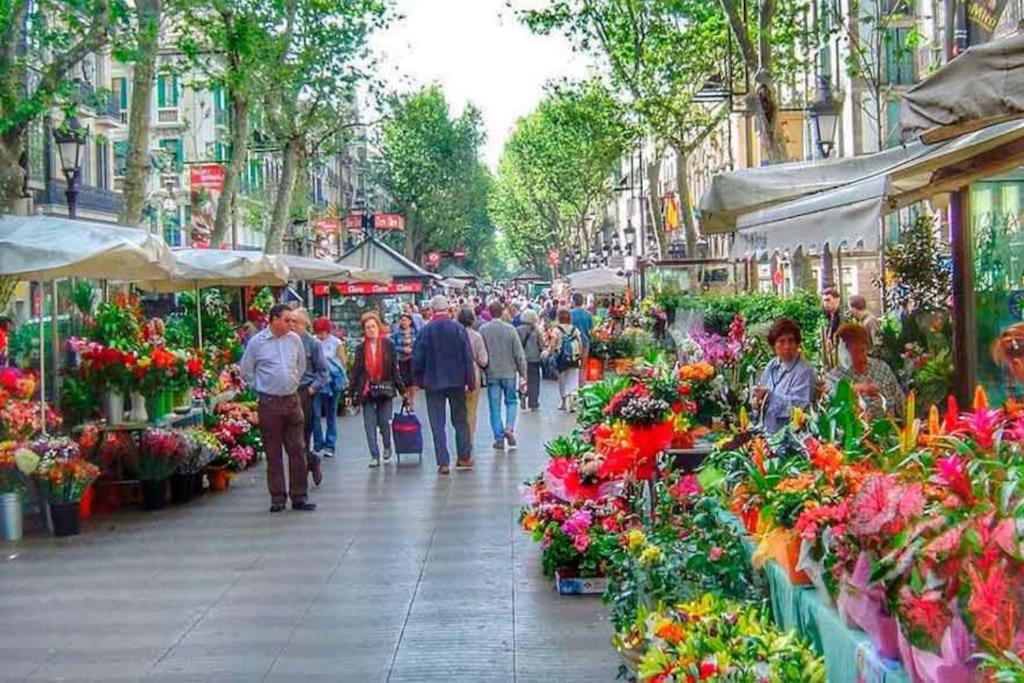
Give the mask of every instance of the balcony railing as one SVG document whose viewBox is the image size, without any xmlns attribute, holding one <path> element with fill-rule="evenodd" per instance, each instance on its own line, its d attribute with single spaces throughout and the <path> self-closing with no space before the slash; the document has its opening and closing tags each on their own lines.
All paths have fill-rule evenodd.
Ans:
<svg viewBox="0 0 1024 683">
<path fill-rule="evenodd" d="M 171 125 L 180 123 L 180 109 L 177 107 L 165 107 L 163 108 L 158 108 L 157 115 L 157 123 L 160 124 Z"/>
<path fill-rule="evenodd" d="M 112 91 L 104 93 L 96 90 L 90 83 L 81 80 L 77 80 L 72 83 L 72 93 L 71 98 L 74 103 L 90 110 L 99 116 L 104 116 L 116 120 L 121 120 L 121 112 L 118 99 Z"/>
</svg>

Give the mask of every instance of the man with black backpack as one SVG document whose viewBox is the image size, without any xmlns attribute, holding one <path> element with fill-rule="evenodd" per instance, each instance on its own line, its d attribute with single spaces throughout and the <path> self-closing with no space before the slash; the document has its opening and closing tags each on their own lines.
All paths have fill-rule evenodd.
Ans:
<svg viewBox="0 0 1024 683">
<path fill-rule="evenodd" d="M 579 371 L 582 363 L 583 345 L 580 333 L 573 325 L 570 311 L 565 308 L 560 308 L 557 315 L 558 323 L 552 328 L 547 353 L 554 357 L 558 373 L 558 383 L 561 400 L 559 410 L 574 410 L 573 401 L 579 385 Z"/>
</svg>

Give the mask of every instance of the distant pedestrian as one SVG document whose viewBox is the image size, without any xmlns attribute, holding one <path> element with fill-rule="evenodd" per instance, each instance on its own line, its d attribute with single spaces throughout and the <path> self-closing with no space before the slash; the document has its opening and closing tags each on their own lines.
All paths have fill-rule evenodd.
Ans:
<svg viewBox="0 0 1024 683">
<path fill-rule="evenodd" d="M 582 354 L 582 343 L 579 330 L 572 325 L 570 309 L 562 308 L 558 312 L 558 324 L 552 327 L 549 342 L 548 353 L 554 356 L 558 375 L 558 384 L 561 401 L 559 410 L 573 410 L 573 402 L 579 386 L 579 379 Z"/>
<path fill-rule="evenodd" d="M 493 447 L 497 450 L 504 450 L 506 442 L 511 449 L 516 447 L 515 425 L 517 420 L 519 379 L 525 384 L 527 373 L 526 358 L 518 332 L 512 325 L 501 318 L 502 305 L 496 301 L 491 307 L 492 320 L 481 328 L 480 333 L 486 343 L 489 361 L 486 373 L 490 421 L 494 437 Z M 502 420 L 502 403 L 504 403 L 505 416 Z"/>
<path fill-rule="evenodd" d="M 584 298 L 582 294 L 578 293 L 573 293 L 572 298 L 571 324 L 579 332 L 580 340 L 582 347 L 582 356 L 581 360 L 583 364 L 589 355 L 591 337 L 591 333 L 593 326 L 593 317 L 591 313 L 584 308 Z"/>
<path fill-rule="evenodd" d="M 476 368 L 476 384 L 475 388 L 467 392 L 467 416 L 469 428 L 470 443 L 474 443 L 479 397 L 482 390 L 484 377 L 483 372 L 489 362 L 489 358 L 483 338 L 474 327 L 476 320 L 473 308 L 467 305 L 460 310 L 457 321 L 466 328 Z"/>
<path fill-rule="evenodd" d="M 851 316 L 855 321 L 860 323 L 868 332 L 870 337 L 872 346 L 876 345 L 880 342 L 879 333 L 879 324 L 877 318 L 868 310 L 866 298 L 862 295 L 854 295 L 850 297 L 849 306 Z"/>
<path fill-rule="evenodd" d="M 364 336 L 363 341 L 356 349 L 350 387 L 353 402 L 362 404 L 363 423 L 370 457 L 369 468 L 378 468 L 381 463 L 381 451 L 377 436 L 378 430 L 383 444 L 383 457 L 386 462 L 392 455 L 392 437 L 390 428 L 393 411 L 393 399 L 406 389 L 399 367 L 395 344 L 383 332 L 383 325 L 375 310 L 363 314 L 361 321 Z"/>
<path fill-rule="evenodd" d="M 305 352 L 304 371 L 300 381 L 298 392 L 304 415 L 304 443 L 307 449 L 307 463 L 315 484 L 319 486 L 322 481 L 321 454 L 311 447 L 314 423 L 313 406 L 314 397 L 326 386 L 330 383 L 330 372 L 323 349 L 318 340 L 309 333 L 310 323 L 308 312 L 303 308 L 296 308 L 291 317 L 292 331 L 300 336 Z"/>
<path fill-rule="evenodd" d="M 412 372 L 412 356 L 418 331 L 411 313 L 403 312 L 398 321 L 398 329 L 392 334 L 392 339 L 397 351 L 399 367 L 407 393 L 407 399 L 412 405 L 415 400 L 415 382 Z"/>
<path fill-rule="evenodd" d="M 526 384 L 526 399 L 524 405 L 533 411 L 539 410 L 539 397 L 543 356 L 545 345 L 538 315 L 534 310 L 526 310 L 521 315 L 522 323 L 516 328 L 523 347 L 527 365 Z"/>
<path fill-rule="evenodd" d="M 314 451 L 323 457 L 333 457 L 336 449 L 336 428 L 338 403 L 348 385 L 346 357 L 344 351 L 344 346 L 339 338 L 333 334 L 330 319 L 321 316 L 313 324 L 314 333 L 320 343 L 327 361 L 330 375 L 330 380 L 313 399 L 313 435 Z"/>
<path fill-rule="evenodd" d="M 432 320 L 420 332 L 414 349 L 413 360 L 413 373 L 418 385 L 425 389 L 430 424 L 439 474 L 448 474 L 450 470 L 450 458 L 445 430 L 446 405 L 451 414 L 451 421 L 456 433 L 457 469 L 472 469 L 473 465 L 466 401 L 468 392 L 476 387 L 475 363 L 466 329 L 447 316 L 448 300 L 442 295 L 436 295 L 431 302 L 431 307 L 435 312 Z"/>
<path fill-rule="evenodd" d="M 299 383 L 305 371 L 305 350 L 301 338 L 291 330 L 293 311 L 282 303 L 270 308 L 268 327 L 253 336 L 246 348 L 239 366 L 241 375 L 250 386 L 254 387 L 259 397 L 258 406 L 259 427 L 267 455 L 267 479 L 271 502 L 270 512 L 274 513 L 282 511 L 289 496 L 294 510 L 313 511 L 317 506 L 307 500 L 307 472 L 306 449 L 303 444 L 304 418 L 298 393 Z M 283 461 L 283 449 L 287 450 L 289 462 L 288 484 L 286 489 Z"/>
<path fill-rule="evenodd" d="M 822 303 L 823 312 L 825 316 L 825 326 L 826 342 L 830 351 L 837 347 L 837 334 L 842 322 L 842 316 L 840 308 L 840 296 L 838 290 L 833 287 L 828 287 L 823 290 L 821 299 Z"/>
<path fill-rule="evenodd" d="M 6 367 L 9 363 L 9 338 L 14 328 L 14 324 L 11 318 L 6 316 L 0 316 L 0 368 Z"/>
</svg>

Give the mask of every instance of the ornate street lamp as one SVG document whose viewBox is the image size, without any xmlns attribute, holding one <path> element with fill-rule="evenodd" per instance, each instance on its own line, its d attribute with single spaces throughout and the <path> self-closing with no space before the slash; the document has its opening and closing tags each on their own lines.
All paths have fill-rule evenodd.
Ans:
<svg viewBox="0 0 1024 683">
<path fill-rule="evenodd" d="M 53 130 L 53 136 L 58 148 L 58 152 L 61 168 L 64 174 L 67 185 L 66 195 L 69 218 L 77 218 L 77 209 L 76 205 L 78 192 L 77 182 L 81 169 L 81 157 L 88 135 L 88 127 L 83 127 L 75 115 L 70 120 L 66 120 L 61 126 Z"/>
<path fill-rule="evenodd" d="M 819 152 L 822 158 L 828 158 L 835 145 L 836 130 L 839 117 L 839 104 L 833 95 L 829 78 L 820 74 L 817 79 L 816 95 L 814 99 L 808 106 L 808 114 L 812 121 L 814 129 L 814 137 Z"/>
</svg>

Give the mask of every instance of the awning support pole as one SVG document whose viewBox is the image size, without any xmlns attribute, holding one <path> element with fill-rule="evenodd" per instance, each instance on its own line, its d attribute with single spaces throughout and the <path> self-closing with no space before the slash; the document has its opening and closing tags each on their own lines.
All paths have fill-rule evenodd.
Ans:
<svg viewBox="0 0 1024 683">
<path fill-rule="evenodd" d="M 950 229 L 953 259 L 953 269 L 952 276 L 954 332 L 953 346 L 954 358 L 954 392 L 961 405 L 969 405 L 976 382 L 976 365 L 977 361 L 973 261 L 973 243 L 969 219 L 970 213 L 968 187 L 952 193 L 949 208 Z"/>
<path fill-rule="evenodd" d="M 40 296 L 38 337 L 39 337 L 39 357 L 40 379 L 39 384 L 41 434 L 45 437 L 47 433 L 46 412 L 46 372 L 45 349 L 45 339 L 44 320 L 46 293 L 44 283 L 40 282 L 38 284 Z"/>
</svg>

